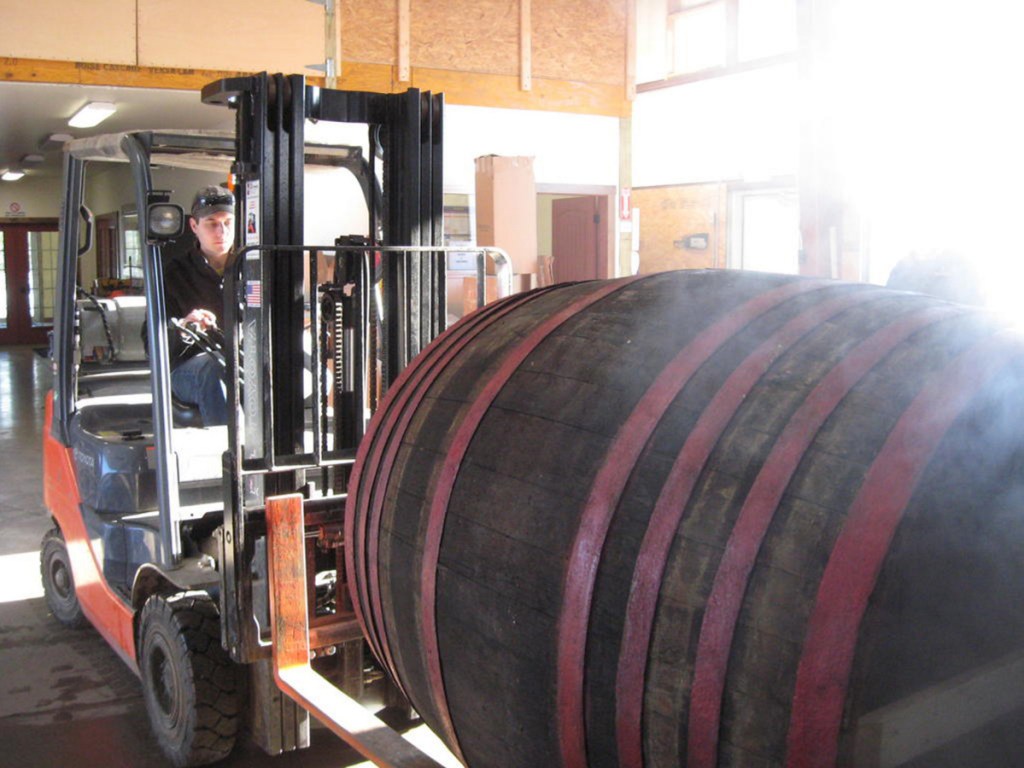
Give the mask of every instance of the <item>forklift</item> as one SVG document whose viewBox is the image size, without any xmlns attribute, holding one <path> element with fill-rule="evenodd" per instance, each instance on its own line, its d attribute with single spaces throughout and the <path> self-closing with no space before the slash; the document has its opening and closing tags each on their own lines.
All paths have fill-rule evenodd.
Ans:
<svg viewBox="0 0 1024 768">
<path fill-rule="evenodd" d="M 398 94 L 347 92 L 308 85 L 302 77 L 264 74 L 215 81 L 201 90 L 204 103 L 234 110 L 235 132 L 140 131 L 72 141 L 66 146 L 54 331 L 50 342 L 55 384 L 47 399 L 44 435 L 44 501 L 54 525 L 41 542 L 41 569 L 46 599 L 55 619 L 72 628 L 90 623 L 141 679 L 147 713 L 163 753 L 174 766 L 204 765 L 227 757 L 243 730 L 270 755 L 309 746 L 311 711 L 379 765 L 436 766 L 357 702 L 416 715 L 370 653 L 349 594 L 345 571 L 344 509 L 350 468 L 377 404 L 407 364 L 446 328 L 446 249 L 442 244 L 442 96 L 414 89 Z M 223 364 L 230 418 L 226 426 L 204 426 L 194 404 L 178 402 L 171 393 L 162 263 L 177 248 L 187 247 L 185 200 L 214 177 L 230 180 L 236 200 L 235 256 L 224 277 L 225 312 L 218 334 L 181 330 Z M 135 242 L 142 279 L 109 296 L 79 284 L 95 248 L 93 206 L 109 204 L 116 190 L 130 190 L 125 240 Z M 312 215 L 329 219 L 341 208 L 358 211 L 362 231 L 339 231 L 328 245 L 304 244 Z M 272 498 L 302 499 L 296 536 L 269 543 L 267 509 Z M 500 284 L 509 281 L 508 257 L 497 249 L 458 249 L 476 254 L 478 306 L 483 304 L 485 259 L 494 260 Z M 354 195 L 304 194 L 316 172 L 344 176 Z M 270 573 L 273 562 L 293 564 L 289 574 Z M 304 673 L 297 678 L 281 673 L 290 661 Z M 359 139 L 334 141 L 325 127 Z M 267 554 L 284 541 L 291 550 Z"/>
</svg>

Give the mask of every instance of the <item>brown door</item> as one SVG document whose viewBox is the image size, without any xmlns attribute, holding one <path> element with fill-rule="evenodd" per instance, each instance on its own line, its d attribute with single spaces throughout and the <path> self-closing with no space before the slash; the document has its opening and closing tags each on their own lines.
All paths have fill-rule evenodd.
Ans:
<svg viewBox="0 0 1024 768">
<path fill-rule="evenodd" d="M 0 223 L 0 345 L 27 344 L 45 344 L 47 339 L 47 333 L 52 327 L 58 249 L 57 242 L 57 221 L 48 221 L 16 224 Z"/>
<path fill-rule="evenodd" d="M 606 224 L 602 216 L 604 196 L 587 196 L 553 200 L 552 206 L 552 249 L 554 282 L 563 282 L 596 279 L 608 277 Z"/>
<path fill-rule="evenodd" d="M 118 251 L 118 213 L 112 213 L 100 216 L 95 218 L 97 272 L 97 277 L 101 279 L 108 278 L 119 278 Z"/>
</svg>

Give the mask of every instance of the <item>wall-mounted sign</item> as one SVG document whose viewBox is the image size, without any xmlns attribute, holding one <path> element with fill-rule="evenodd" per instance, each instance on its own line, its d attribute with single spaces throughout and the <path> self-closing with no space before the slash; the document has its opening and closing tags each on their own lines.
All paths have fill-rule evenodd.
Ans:
<svg viewBox="0 0 1024 768">
<path fill-rule="evenodd" d="M 474 272 L 477 267 L 477 254 L 474 252 L 448 252 L 448 260 L 447 269 L 451 271 Z M 469 243 L 460 243 L 469 246 Z"/>
<path fill-rule="evenodd" d="M 22 217 L 26 215 L 20 203 L 15 201 L 10 203 L 5 214 L 8 217 Z"/>
<path fill-rule="evenodd" d="M 709 233 L 700 233 L 687 236 L 681 239 L 673 241 L 673 246 L 680 249 L 695 250 L 706 250 L 709 245 Z"/>
</svg>

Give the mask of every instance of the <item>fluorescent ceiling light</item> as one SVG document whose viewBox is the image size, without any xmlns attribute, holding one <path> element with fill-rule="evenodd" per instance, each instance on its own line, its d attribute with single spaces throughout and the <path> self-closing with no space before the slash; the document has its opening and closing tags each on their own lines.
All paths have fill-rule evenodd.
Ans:
<svg viewBox="0 0 1024 768">
<path fill-rule="evenodd" d="M 116 110 L 115 104 L 108 102 L 89 102 L 71 117 L 67 124 L 72 127 L 86 128 L 95 126 L 112 115 Z"/>
<path fill-rule="evenodd" d="M 24 155 L 21 159 L 21 163 L 23 166 L 28 165 L 37 165 L 45 161 L 45 155 L 33 153 Z"/>
<path fill-rule="evenodd" d="M 0 176 L 0 180 L 7 181 L 16 181 L 21 179 L 25 175 L 24 171 L 16 170 L 5 170 Z"/>
</svg>

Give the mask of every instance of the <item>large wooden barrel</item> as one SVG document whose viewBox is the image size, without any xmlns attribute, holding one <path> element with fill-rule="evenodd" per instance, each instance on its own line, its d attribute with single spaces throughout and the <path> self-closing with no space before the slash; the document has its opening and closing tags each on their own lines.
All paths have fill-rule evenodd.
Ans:
<svg viewBox="0 0 1024 768">
<path fill-rule="evenodd" d="M 509 298 L 469 316 L 436 340 L 400 377 L 371 424 L 353 473 L 346 517 L 349 581 L 369 642 L 427 722 L 470 767 L 641 766 L 1016 765 L 1024 748 L 1024 344 L 978 310 L 872 286 L 735 271 L 696 271 L 559 286 Z"/>
</svg>

